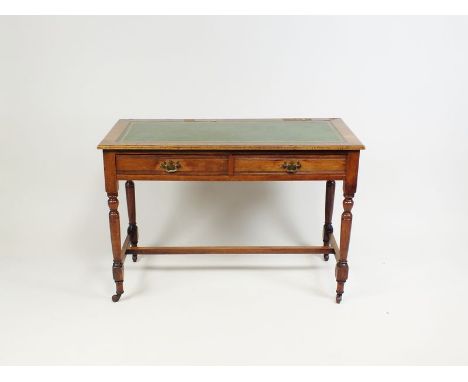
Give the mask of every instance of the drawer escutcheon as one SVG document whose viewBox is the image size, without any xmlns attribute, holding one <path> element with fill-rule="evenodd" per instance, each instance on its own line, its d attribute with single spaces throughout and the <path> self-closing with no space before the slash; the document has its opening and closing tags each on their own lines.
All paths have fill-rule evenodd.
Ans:
<svg viewBox="0 0 468 382">
<path fill-rule="evenodd" d="M 301 167 L 301 163 L 299 161 L 293 162 L 295 161 L 291 161 L 289 162 L 284 162 L 282 166 L 282 168 L 286 170 L 286 172 L 291 173 L 296 173 L 298 169 L 302 168 Z"/>
<path fill-rule="evenodd" d="M 178 171 L 181 167 L 179 161 L 174 161 L 171 160 L 167 161 L 163 161 L 160 165 L 161 168 L 165 170 L 165 172 L 170 173 L 174 173 Z"/>
</svg>

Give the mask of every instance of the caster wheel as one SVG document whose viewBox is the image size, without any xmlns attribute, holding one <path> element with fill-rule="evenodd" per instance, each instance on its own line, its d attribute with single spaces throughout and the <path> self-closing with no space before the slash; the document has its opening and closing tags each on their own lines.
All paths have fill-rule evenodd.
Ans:
<svg viewBox="0 0 468 382">
<path fill-rule="evenodd" d="M 337 294 L 336 299 L 336 303 L 339 304 L 340 304 L 342 300 L 342 296 L 341 294 Z"/>
<path fill-rule="evenodd" d="M 132 257 L 133 262 L 137 262 L 137 257 L 139 257 L 135 254 L 133 254 Z"/>
<path fill-rule="evenodd" d="M 329 254 L 325 254 L 323 255 L 324 261 L 328 261 L 329 259 Z"/>
<path fill-rule="evenodd" d="M 121 295 L 120 294 L 116 294 L 112 296 L 112 301 L 114 302 L 118 302 L 120 298 Z"/>
</svg>

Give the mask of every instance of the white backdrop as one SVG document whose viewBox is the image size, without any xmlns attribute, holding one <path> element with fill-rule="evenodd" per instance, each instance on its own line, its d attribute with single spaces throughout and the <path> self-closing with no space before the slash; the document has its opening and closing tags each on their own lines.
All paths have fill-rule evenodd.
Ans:
<svg viewBox="0 0 468 382">
<path fill-rule="evenodd" d="M 2 243 L 0 275 L 0 363 L 247 364 L 466 364 L 468 360 L 465 293 L 468 262 L 465 249 L 468 183 L 466 173 L 468 162 L 466 112 L 468 108 L 468 18 L 450 17 L 0 17 L 1 222 Z M 342 117 L 368 148 L 362 153 L 349 257 L 350 274 L 341 305 L 335 305 L 334 265 L 313 256 L 192 256 L 145 258 L 135 264 L 127 261 L 125 293 L 118 305 L 110 302 L 114 287 L 101 154 L 95 147 L 118 118 L 272 118 L 276 117 Z M 320 244 L 325 183 L 302 182 L 260 183 L 137 183 L 137 217 L 142 245 L 201 245 L 205 244 L 284 245 Z M 342 186 L 338 184 L 334 223 L 339 228 Z M 125 197 L 121 192 L 121 219 L 125 230 Z"/>
</svg>

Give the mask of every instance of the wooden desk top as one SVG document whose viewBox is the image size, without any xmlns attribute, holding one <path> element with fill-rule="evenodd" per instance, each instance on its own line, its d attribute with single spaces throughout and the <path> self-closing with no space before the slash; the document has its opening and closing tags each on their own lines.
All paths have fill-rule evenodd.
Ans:
<svg viewBox="0 0 468 382">
<path fill-rule="evenodd" d="M 157 120 L 125 119 L 119 120 L 98 146 L 98 149 L 109 150 L 361 150 L 365 148 L 359 140 L 344 123 L 341 119 L 331 119 L 235 119 L 207 120 Z"/>
</svg>

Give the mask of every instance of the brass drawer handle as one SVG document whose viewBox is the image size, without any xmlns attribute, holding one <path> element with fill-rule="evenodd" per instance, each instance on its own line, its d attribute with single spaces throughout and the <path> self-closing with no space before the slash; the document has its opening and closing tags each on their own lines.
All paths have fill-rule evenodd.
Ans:
<svg viewBox="0 0 468 382">
<path fill-rule="evenodd" d="M 181 166 L 179 162 L 177 161 L 175 162 L 171 160 L 167 161 L 165 161 L 160 164 L 160 167 L 165 170 L 165 172 L 169 173 L 173 173 L 178 171 L 179 168 L 181 168 Z"/>
<path fill-rule="evenodd" d="M 284 162 L 282 166 L 282 168 L 286 170 L 286 172 L 291 173 L 296 173 L 299 168 L 300 170 L 301 166 L 301 165 L 299 161 L 293 162 L 295 161 L 291 161 L 289 162 Z"/>
</svg>

